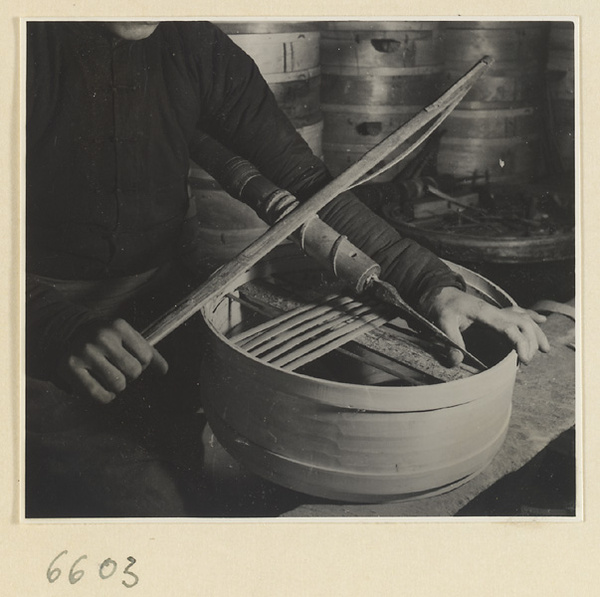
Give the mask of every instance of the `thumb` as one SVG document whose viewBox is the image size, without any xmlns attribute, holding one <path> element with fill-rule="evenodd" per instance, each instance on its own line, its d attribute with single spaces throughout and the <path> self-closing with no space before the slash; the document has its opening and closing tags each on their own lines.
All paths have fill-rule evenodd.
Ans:
<svg viewBox="0 0 600 597">
<path fill-rule="evenodd" d="M 156 372 L 165 375 L 167 372 L 169 367 L 167 362 L 164 358 L 158 351 L 156 348 L 152 347 L 152 351 L 153 355 L 149 367 Z"/>
<path fill-rule="evenodd" d="M 465 348 L 465 344 L 459 327 L 458 318 L 444 318 L 440 320 L 439 327 L 446 335 L 449 339 L 462 348 Z M 448 366 L 453 367 L 458 365 L 463 361 L 464 357 L 463 353 L 458 349 L 450 347 L 446 355 L 448 362 Z"/>
</svg>

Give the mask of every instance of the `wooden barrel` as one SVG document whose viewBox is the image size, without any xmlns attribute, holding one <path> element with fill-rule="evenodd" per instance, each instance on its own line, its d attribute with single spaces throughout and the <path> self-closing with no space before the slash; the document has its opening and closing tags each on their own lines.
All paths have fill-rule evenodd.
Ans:
<svg viewBox="0 0 600 597">
<path fill-rule="evenodd" d="M 439 24 L 435 22 L 385 22 L 343 21 L 327 23 L 321 37 L 322 88 L 321 93 L 324 121 L 323 148 L 325 162 L 334 174 L 339 174 L 385 137 L 437 96 L 439 92 L 442 73 L 440 51 Z M 394 177 L 404 166 L 400 164 L 377 179 L 383 181 Z"/>
<path fill-rule="evenodd" d="M 547 27 L 546 23 L 534 21 L 467 21 L 460 20 L 445 22 L 443 31 L 444 43 L 444 59 L 446 64 L 474 63 L 484 55 L 492 55 L 497 63 L 492 69 L 502 70 L 505 64 L 513 70 L 519 63 L 520 69 L 531 72 L 539 72 L 539 65 L 545 60 Z"/>
<path fill-rule="evenodd" d="M 295 372 L 288 372 L 263 362 L 230 342 L 226 337 L 244 318 L 238 303 L 225 299 L 207 306 L 202 313 L 209 327 L 208 351 L 202 365 L 202 394 L 209 423 L 218 439 L 228 452 L 255 473 L 286 487 L 320 497 L 358 502 L 395 501 L 433 495 L 449 490 L 467 481 L 487 466 L 501 446 L 508 428 L 516 369 L 516 354 L 512 351 L 487 370 L 471 377 L 445 383 L 413 387 L 378 386 L 330 381 Z M 274 273 L 288 274 L 315 269 L 315 264 L 307 258 L 286 250 L 269 257 L 250 272 L 246 280 Z M 473 291 L 502 306 L 512 305 L 510 297 L 477 275 L 456 266 Z"/>
<path fill-rule="evenodd" d="M 197 215 L 199 223 L 198 236 L 204 261 L 208 267 L 214 268 L 231 260 L 259 236 L 266 231 L 267 226 L 250 207 L 232 197 L 204 172 L 200 171 L 204 178 L 193 179 L 191 187 L 192 197 L 196 204 Z"/>
<path fill-rule="evenodd" d="M 320 33 L 315 23 L 305 22 L 289 22 L 270 21 L 266 22 L 239 22 L 219 23 L 220 28 L 255 61 L 259 69 L 275 96 L 279 106 L 297 128 L 313 124 L 321 120 L 320 105 Z"/>
<path fill-rule="evenodd" d="M 491 138 L 462 137 L 446 137 L 442 139 L 438 156 L 437 165 L 438 172 L 451 175 L 458 179 L 466 182 L 485 178 L 494 181 L 525 182 L 537 178 L 541 147 L 539 137 L 528 139 L 517 137 L 495 139 Z"/>
<path fill-rule="evenodd" d="M 482 177 L 501 182 L 525 182 L 537 178 L 541 173 L 542 105 L 544 82 L 543 66 L 545 58 L 547 24 L 537 22 L 471 21 L 446 22 L 444 29 L 444 78 L 446 86 L 452 84 L 484 55 L 491 55 L 496 61 L 474 86 L 443 125 L 444 132 L 438 156 L 438 171 L 442 174 L 449 174 L 460 180 Z"/>
<path fill-rule="evenodd" d="M 550 138 L 555 150 L 555 160 L 559 169 L 563 171 L 573 171 L 575 166 L 575 89 L 574 24 L 570 22 L 552 22 L 550 29 L 548 59 L 546 67 L 547 75 L 549 113 L 547 123 Z"/>
<path fill-rule="evenodd" d="M 287 116 L 297 129 L 322 121 L 322 115 L 320 109 L 320 92 L 321 80 L 320 67 L 313 67 L 303 71 L 288 73 L 265 75 L 268 84 L 275 97 L 278 105 Z"/>
<path fill-rule="evenodd" d="M 364 154 L 407 121 L 419 111 L 419 107 L 415 106 L 359 105 L 330 104 L 323 106 L 325 130 L 335 131 L 335 137 L 324 136 L 323 143 L 323 152 L 327 166 L 334 173 L 341 173 L 361 158 Z M 381 181 L 389 180 L 397 174 L 399 168 L 392 168 L 375 179 Z M 392 161 L 402 148 L 397 151 L 393 152 L 379 163 L 382 166 Z"/>
</svg>

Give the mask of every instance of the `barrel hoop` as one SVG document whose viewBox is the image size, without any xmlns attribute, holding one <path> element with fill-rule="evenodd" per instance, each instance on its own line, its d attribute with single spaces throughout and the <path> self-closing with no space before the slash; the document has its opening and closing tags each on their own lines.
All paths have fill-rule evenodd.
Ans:
<svg viewBox="0 0 600 597">
<path fill-rule="evenodd" d="M 315 78 L 321 75 L 321 66 L 318 66 L 307 69 L 289 72 L 275 73 L 269 73 L 262 75 L 268 84 L 286 83 L 291 82 L 307 80 Z"/>
<path fill-rule="evenodd" d="M 413 21 L 408 20 L 400 21 L 396 21 L 392 20 L 384 21 L 356 20 L 330 21 L 325 22 L 322 27 L 323 32 L 330 31 L 418 31 L 423 30 L 432 31 L 436 31 L 440 29 L 441 25 L 440 21 L 429 21 L 420 19 Z"/>
<path fill-rule="evenodd" d="M 441 142 L 441 146 L 457 144 L 464 147 L 490 148 L 495 150 L 504 148 L 524 145 L 528 145 L 533 141 L 539 140 L 540 135 L 535 133 L 530 135 L 525 140 L 522 136 L 499 138 L 476 138 L 450 137 L 444 136 Z"/>
<path fill-rule="evenodd" d="M 321 110 L 325 113 L 333 113 L 331 114 L 342 113 L 369 114 L 374 115 L 414 115 L 420 111 L 423 107 L 416 105 L 413 106 L 405 105 L 396 106 L 392 105 L 388 106 L 372 105 L 332 104 L 326 103 L 321 103 Z"/>
<path fill-rule="evenodd" d="M 351 77 L 363 77 L 371 79 L 378 77 L 401 77 L 403 78 L 412 76 L 435 75 L 443 72 L 443 65 L 415 67 L 369 67 L 361 68 L 360 66 L 332 65 L 328 65 L 322 64 L 322 75 L 333 75 Z"/>
<path fill-rule="evenodd" d="M 225 33 L 229 35 L 246 34 L 262 34 L 285 33 L 298 32 L 298 33 L 319 31 L 320 25 L 318 22 L 310 21 L 302 21 L 274 20 L 267 21 L 262 20 L 258 21 L 251 20 L 245 21 L 211 21 L 216 25 Z"/>
<path fill-rule="evenodd" d="M 444 21 L 444 28 L 450 30 L 467 30 L 469 31 L 483 29 L 501 30 L 506 29 L 510 30 L 513 29 L 538 28 L 542 27 L 546 24 L 535 21 L 527 20 L 493 20 L 477 21 L 455 20 L 450 20 L 448 21 Z"/>
<path fill-rule="evenodd" d="M 254 47 L 261 48 L 268 44 L 275 44 L 299 41 L 310 43 L 317 42 L 320 38 L 320 32 L 316 31 L 304 31 L 300 32 L 286 32 L 253 34 L 255 33 L 230 34 L 230 37 L 239 45 L 246 44 Z"/>
<path fill-rule="evenodd" d="M 474 120 L 482 119 L 499 120 L 510 118 L 515 118 L 533 116 L 537 115 L 538 111 L 535 107 L 513 108 L 498 109 L 488 110 L 484 109 L 476 110 L 468 109 L 463 111 L 460 107 L 453 111 L 449 118 L 455 119 Z"/>
</svg>

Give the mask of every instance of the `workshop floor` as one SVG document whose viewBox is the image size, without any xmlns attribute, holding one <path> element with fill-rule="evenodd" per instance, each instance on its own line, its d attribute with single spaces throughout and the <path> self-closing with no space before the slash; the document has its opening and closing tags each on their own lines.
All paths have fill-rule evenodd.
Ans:
<svg viewBox="0 0 600 597">
<path fill-rule="evenodd" d="M 478 496 L 456 514 L 458 516 L 575 516 L 576 492 L 575 441 L 575 429 L 571 428 L 562 434 L 522 468 L 506 476 Z"/>
<path fill-rule="evenodd" d="M 573 427 L 563 433 L 523 467 L 501 479 L 479 495 L 458 512 L 456 516 L 485 517 L 538 517 L 553 516 L 566 517 L 575 516 L 576 491 L 575 460 L 575 432 Z M 215 517 L 278 517 L 304 504 L 324 504 L 332 502 L 308 496 L 274 485 L 255 476 L 228 456 L 212 437 L 208 451 L 209 484 L 207 488 L 210 499 L 202 505 L 202 511 L 197 515 Z M 363 515 L 359 504 L 352 507 L 352 516 L 372 516 L 371 507 L 365 504 Z M 209 429 L 206 438 L 212 435 Z"/>
</svg>

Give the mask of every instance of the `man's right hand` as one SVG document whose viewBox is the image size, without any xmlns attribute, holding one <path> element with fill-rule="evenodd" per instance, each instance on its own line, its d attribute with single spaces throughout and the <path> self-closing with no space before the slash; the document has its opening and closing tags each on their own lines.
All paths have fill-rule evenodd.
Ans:
<svg viewBox="0 0 600 597">
<path fill-rule="evenodd" d="M 124 319 L 115 319 L 114 321 L 98 323 L 86 326 L 74 337 L 66 354 L 59 361 L 58 374 L 74 393 L 88 396 L 102 403 L 109 403 L 146 369 L 151 368 L 163 374 L 168 371 L 168 364 L 158 351 L 153 347 L 134 329 Z"/>
</svg>

